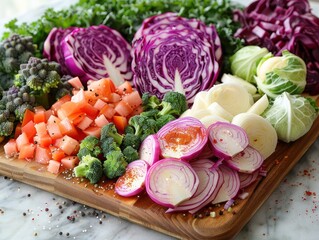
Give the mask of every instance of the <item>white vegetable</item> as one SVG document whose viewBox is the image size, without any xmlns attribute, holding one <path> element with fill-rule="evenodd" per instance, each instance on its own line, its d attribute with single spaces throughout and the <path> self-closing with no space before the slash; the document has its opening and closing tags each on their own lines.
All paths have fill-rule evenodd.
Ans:
<svg viewBox="0 0 319 240">
<path fill-rule="evenodd" d="M 216 102 L 220 104 L 224 109 L 233 115 L 237 115 L 237 114 L 245 112 L 251 107 L 251 96 L 245 88 L 237 84 L 227 83 L 223 83 L 221 84 L 215 85 L 208 91 L 206 96 L 206 100 L 209 105 L 214 102 Z"/>
<path fill-rule="evenodd" d="M 221 82 L 224 83 L 229 83 L 238 84 L 244 87 L 249 93 L 253 95 L 254 94 L 257 92 L 257 88 L 252 84 L 245 80 L 239 77 L 229 74 L 223 74 L 222 79 L 221 77 Z"/>
<path fill-rule="evenodd" d="M 194 100 L 192 107 L 193 110 L 203 109 L 208 107 L 208 104 L 206 100 L 207 91 L 200 91 L 202 92 L 198 92 L 195 97 Z"/>
<path fill-rule="evenodd" d="M 256 113 L 254 114 L 260 115 L 266 110 L 269 105 L 269 101 L 267 95 L 265 94 L 253 104 L 247 112 L 252 113 Z"/>
<path fill-rule="evenodd" d="M 230 122 L 231 120 L 232 122 L 233 115 L 226 110 L 217 102 L 213 102 L 213 103 L 209 105 L 208 110 L 212 116 L 213 115 L 218 116 Z"/>
<path fill-rule="evenodd" d="M 233 117 L 232 123 L 241 127 L 245 130 L 248 136 L 250 145 L 260 152 L 260 153 L 265 159 L 271 155 L 275 150 L 277 145 L 278 139 L 276 131 L 272 125 L 265 118 L 253 113 L 249 113 L 245 112 L 247 113 L 242 113 L 237 115 Z"/>
<path fill-rule="evenodd" d="M 229 122 L 229 121 L 217 115 L 209 115 L 211 116 L 207 116 L 200 118 L 202 119 L 199 119 L 206 128 L 207 128 L 214 123 L 219 121 L 222 122 Z"/>
</svg>

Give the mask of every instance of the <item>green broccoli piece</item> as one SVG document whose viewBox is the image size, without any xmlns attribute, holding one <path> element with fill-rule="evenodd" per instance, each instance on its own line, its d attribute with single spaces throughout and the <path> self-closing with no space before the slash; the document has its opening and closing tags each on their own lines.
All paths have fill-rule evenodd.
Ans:
<svg viewBox="0 0 319 240">
<path fill-rule="evenodd" d="M 140 147 L 141 141 L 140 137 L 132 133 L 127 133 L 126 135 L 125 133 L 121 146 L 121 148 L 124 149 L 129 146 L 133 147 L 134 149 L 138 149 Z"/>
<path fill-rule="evenodd" d="M 84 156 L 89 155 L 99 158 L 102 152 L 102 150 L 100 146 L 100 139 L 94 136 L 86 136 L 81 142 L 79 151 L 77 155 L 79 157 L 80 161 Z"/>
<path fill-rule="evenodd" d="M 117 129 L 114 123 L 108 123 L 108 124 L 104 126 L 101 130 L 101 135 L 100 140 L 102 141 L 108 138 L 113 138 L 115 142 L 119 145 L 121 145 L 123 138 L 124 137 L 120 134 L 119 134 Z"/>
<path fill-rule="evenodd" d="M 55 100 L 57 100 L 61 98 L 66 95 L 72 95 L 72 89 L 73 89 L 72 85 L 67 81 L 73 77 L 69 75 L 63 75 L 61 78 L 61 80 L 57 87 L 58 88 L 52 89 L 52 94 L 51 94 Z"/>
<path fill-rule="evenodd" d="M 156 109 L 160 107 L 160 103 L 161 103 L 160 99 L 156 98 L 158 97 L 147 92 L 146 92 L 142 94 L 142 106 L 144 111 L 147 111 L 152 109 Z"/>
<path fill-rule="evenodd" d="M 0 136 L 10 136 L 14 130 L 15 126 L 14 122 L 7 120 L 8 121 L 4 121 L 0 122 Z"/>
<path fill-rule="evenodd" d="M 157 132 L 160 129 L 169 122 L 176 119 L 173 115 L 169 114 L 165 114 L 167 115 L 163 115 L 158 118 L 157 118 L 156 122 Z"/>
<path fill-rule="evenodd" d="M 14 81 L 15 77 L 14 74 L 12 74 L 0 72 L 0 86 L 3 90 L 7 90 L 14 85 Z"/>
<path fill-rule="evenodd" d="M 156 120 L 152 119 L 154 118 L 149 118 L 142 115 L 135 115 L 129 119 L 129 124 L 131 127 L 126 129 L 126 131 L 132 131 L 132 129 L 134 129 L 133 133 L 138 136 L 141 140 L 142 141 L 149 135 L 156 133 L 157 128 L 156 127 Z"/>
<path fill-rule="evenodd" d="M 134 148 L 130 146 L 126 146 L 128 147 L 124 148 L 122 152 L 124 156 L 127 163 L 129 163 L 138 159 L 139 159 L 139 155 L 138 151 Z"/>
<path fill-rule="evenodd" d="M 15 74 L 18 73 L 21 64 L 27 63 L 30 57 L 35 56 L 37 47 L 33 42 L 32 37 L 28 36 L 22 36 L 17 34 L 13 34 L 7 39 L 0 43 L 0 72 L 11 74 Z"/>
<path fill-rule="evenodd" d="M 165 115 L 170 114 L 176 117 L 179 117 L 183 112 L 187 110 L 188 107 L 187 102 L 185 95 L 182 94 L 178 92 L 166 92 L 164 96 L 161 103 L 162 108 L 160 112 L 159 111 L 159 115 Z"/>
<path fill-rule="evenodd" d="M 76 177 L 83 177 L 87 178 L 90 182 L 90 183 L 94 184 L 98 182 L 101 178 L 103 175 L 103 167 L 102 163 L 99 159 L 95 157 L 90 155 L 85 155 L 87 156 L 83 156 L 81 161 L 80 161 L 79 165 L 74 168 L 74 173 Z"/>
<path fill-rule="evenodd" d="M 152 109 L 150 110 L 141 112 L 140 115 L 150 118 L 157 119 L 159 112 L 159 110 L 157 109 Z"/>
<path fill-rule="evenodd" d="M 103 164 L 103 168 L 105 176 L 110 179 L 113 179 L 117 177 L 122 176 L 125 172 L 126 168 L 128 164 L 126 161 L 124 156 L 122 152 L 120 151 L 111 151 L 111 152 L 107 154 L 106 159 Z"/>
<path fill-rule="evenodd" d="M 106 157 L 108 153 L 112 152 L 113 151 L 121 151 L 120 147 L 117 144 L 114 140 L 114 139 L 110 137 L 105 139 L 100 140 L 100 144 L 102 151 L 104 157 Z"/>
</svg>

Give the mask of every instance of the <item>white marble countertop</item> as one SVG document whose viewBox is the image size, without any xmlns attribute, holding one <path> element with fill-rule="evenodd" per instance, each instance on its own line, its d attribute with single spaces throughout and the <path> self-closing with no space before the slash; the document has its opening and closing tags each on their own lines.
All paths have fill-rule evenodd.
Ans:
<svg viewBox="0 0 319 240">
<path fill-rule="evenodd" d="M 88 207 L 13 180 L 0 175 L 0 240 L 17 239 L 79 239 L 91 239 L 142 240 L 146 239 L 159 240 L 174 239 L 168 236 Z M 271 239 L 284 239 L 297 240 L 301 239 L 314 240 L 319 238 L 319 160 L 319 139 L 318 139 L 265 203 L 236 237 L 236 240 L 252 239 L 256 240 Z M 2 8 L 5 1 L 10 6 L 24 2 L 24 0 L 1 0 L 1 16 L 7 12 Z M 36 7 L 36 3 L 42 5 L 44 1 L 32 0 L 32 7 Z M 0 26 L 7 20 L 3 17 L 0 21 Z M 318 9 L 318 3 L 313 7 Z"/>
</svg>

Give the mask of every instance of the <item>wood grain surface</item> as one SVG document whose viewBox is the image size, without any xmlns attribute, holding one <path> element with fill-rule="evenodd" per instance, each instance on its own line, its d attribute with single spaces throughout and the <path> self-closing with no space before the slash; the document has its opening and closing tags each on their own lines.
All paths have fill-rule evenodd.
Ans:
<svg viewBox="0 0 319 240">
<path fill-rule="evenodd" d="M 62 172 L 57 176 L 46 171 L 46 167 L 35 162 L 31 162 L 10 158 L 5 158 L 2 145 L 0 148 L 0 174 L 47 191 L 111 214 L 177 238 L 182 239 L 233 239 L 272 193 L 288 173 L 301 158 L 319 136 L 319 117 L 314 123 L 310 131 L 304 136 L 295 142 L 288 144 L 279 142 L 275 152 L 265 162 L 267 173 L 266 177 L 259 177 L 257 181 L 246 189 L 250 196 L 243 200 L 236 200 L 235 204 L 232 212 L 222 211 L 222 206 L 210 206 L 202 210 L 199 214 L 193 215 L 186 213 L 165 213 L 166 209 L 156 204 L 144 193 L 136 197 L 124 198 L 117 195 L 114 190 L 114 182 L 110 181 L 103 181 L 99 184 L 93 186 L 85 180 L 72 177 L 71 173 L 67 171 Z M 215 211 L 217 217 L 206 216 Z"/>
</svg>

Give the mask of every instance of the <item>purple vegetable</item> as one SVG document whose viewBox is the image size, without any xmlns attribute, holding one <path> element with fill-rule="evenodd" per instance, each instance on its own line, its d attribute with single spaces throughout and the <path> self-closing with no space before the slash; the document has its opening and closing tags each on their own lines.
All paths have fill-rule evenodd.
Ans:
<svg viewBox="0 0 319 240">
<path fill-rule="evenodd" d="M 147 193 L 152 200 L 158 204 L 166 207 L 173 208 L 182 202 L 189 199 L 193 196 L 197 189 L 199 184 L 199 180 L 197 175 L 189 163 L 180 160 L 174 159 L 162 159 L 151 166 L 148 172 L 145 184 Z"/>
<path fill-rule="evenodd" d="M 225 161 L 230 167 L 240 172 L 249 173 L 251 173 L 255 171 L 259 168 L 260 168 L 263 163 L 264 159 L 258 151 L 252 147 L 251 146 L 247 146 L 244 150 L 233 157 Z"/>
<path fill-rule="evenodd" d="M 175 208 L 171 208 L 166 211 L 167 213 L 171 212 L 180 211 L 193 211 L 199 209 L 203 207 L 208 204 L 210 198 L 214 198 L 213 194 L 216 195 L 221 185 L 222 181 L 220 177 L 220 171 L 216 170 L 211 171 L 209 170 L 214 163 L 210 160 L 206 159 L 199 159 L 199 160 L 192 162 L 191 165 L 197 175 L 199 179 L 199 184 L 197 189 L 193 196 L 190 199 L 183 202 L 176 207 Z"/>
<path fill-rule="evenodd" d="M 240 189 L 242 189 L 248 186 L 253 183 L 253 182 L 257 180 L 257 179 L 260 174 L 259 175 L 259 170 L 254 171 L 256 172 L 250 173 L 242 173 L 240 172 L 238 173 L 240 182 Z"/>
<path fill-rule="evenodd" d="M 215 156 L 226 160 L 232 158 L 237 154 L 243 151 L 249 144 L 249 140 L 245 130 L 240 127 L 230 123 L 224 122 L 215 122 L 207 129 L 209 140 L 213 150 Z"/>
<path fill-rule="evenodd" d="M 115 187 L 115 192 L 121 196 L 127 197 L 134 196 L 138 194 L 145 189 L 145 181 L 148 169 L 149 169 L 149 164 L 143 160 L 136 160 L 128 164 L 125 174 L 119 177 L 116 182 Z"/>
<path fill-rule="evenodd" d="M 197 157 L 205 146 L 208 140 L 207 133 L 205 126 L 197 119 L 192 117 L 182 117 L 184 118 L 179 118 L 168 123 L 160 129 L 157 133 L 161 151 L 161 156 L 164 158 L 175 158 L 180 159 L 185 161 L 189 161 Z"/>
<path fill-rule="evenodd" d="M 165 93 L 173 90 L 185 94 L 188 102 L 192 103 L 197 92 L 211 88 L 216 81 L 220 70 L 220 65 L 222 54 L 220 41 L 214 25 L 207 26 L 199 20 L 182 18 L 173 13 L 167 13 L 154 16 L 145 20 L 133 39 L 133 54 L 132 70 L 134 75 L 133 80 L 135 86 L 141 93 L 146 92 L 150 92 L 161 99 Z"/>
<path fill-rule="evenodd" d="M 160 151 L 160 147 L 158 139 L 156 134 L 153 134 L 146 137 L 141 144 L 139 150 L 139 158 L 147 162 L 150 166 L 152 165 L 159 160 Z"/>
<path fill-rule="evenodd" d="M 241 28 L 236 32 L 235 36 L 244 39 L 247 45 L 256 45 L 265 47 L 275 55 L 281 55 L 282 50 L 286 50 L 302 58 L 305 62 L 307 66 L 307 83 L 305 91 L 314 94 L 319 94 L 319 18 L 312 14 L 309 2 L 306 0 L 285 0 L 281 1 L 275 0 L 262 0 L 253 2 L 242 11 L 235 11 L 234 18 L 241 23 Z"/>
<path fill-rule="evenodd" d="M 131 54 L 130 56 L 131 47 L 123 37 L 115 30 L 103 25 L 93 26 L 85 28 L 77 28 L 65 37 L 61 44 L 63 50 L 65 63 L 72 75 L 77 76 L 85 83 L 89 80 L 98 80 L 102 78 L 109 77 L 118 85 L 125 80 L 131 80 L 132 76 L 131 67 Z"/>
</svg>

